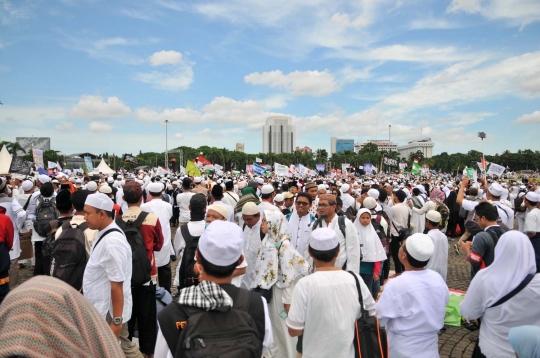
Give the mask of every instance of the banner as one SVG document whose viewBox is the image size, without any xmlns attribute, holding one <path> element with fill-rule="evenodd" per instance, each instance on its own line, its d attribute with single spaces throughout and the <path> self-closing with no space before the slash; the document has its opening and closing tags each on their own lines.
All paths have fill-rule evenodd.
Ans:
<svg viewBox="0 0 540 358">
<path fill-rule="evenodd" d="M 366 175 L 370 175 L 373 174 L 373 167 L 372 163 L 364 163 L 363 168 L 364 166 L 364 170 L 366 174 Z"/>
<path fill-rule="evenodd" d="M 342 163 L 342 173 L 345 173 L 343 174 L 347 173 L 347 169 L 351 166 L 350 165 L 349 163 Z"/>
<path fill-rule="evenodd" d="M 56 167 L 60 172 L 64 170 L 62 168 L 59 163 L 59 162 L 56 162 Z"/>
<path fill-rule="evenodd" d="M 322 172 L 325 171 L 325 165 L 323 164 L 316 164 L 316 168 L 317 170 Z"/>
<path fill-rule="evenodd" d="M 262 159 L 257 157 L 256 158 L 256 163 L 262 163 Z"/>
<path fill-rule="evenodd" d="M 411 173 L 415 175 L 420 175 L 422 170 L 422 168 L 417 162 L 413 162 L 413 167 L 412 165 Z"/>
<path fill-rule="evenodd" d="M 180 174 L 185 174 L 186 172 L 186 168 L 184 168 L 184 167 L 180 165 L 179 170 Z"/>
<path fill-rule="evenodd" d="M 36 169 L 39 168 L 44 168 L 43 155 L 43 150 L 33 149 L 33 158 Z"/>
<path fill-rule="evenodd" d="M 137 158 L 130 154 L 124 154 L 122 161 L 123 159 L 123 161 L 131 164 L 138 165 L 139 163 L 137 159 Z"/>
<path fill-rule="evenodd" d="M 253 163 L 253 168 L 252 166 L 253 174 L 256 175 L 261 176 L 265 174 L 266 169 L 265 167 L 257 163 Z"/>
<path fill-rule="evenodd" d="M 384 157 L 383 164 L 388 165 L 386 166 L 397 167 L 398 165 L 398 161 L 395 159 Z"/>
<path fill-rule="evenodd" d="M 14 174 L 28 175 L 31 173 L 33 164 L 32 162 L 29 162 L 19 157 L 13 156 L 12 159 L 9 170 L 8 172 Z"/>
<path fill-rule="evenodd" d="M 466 174 L 468 178 L 473 179 L 475 170 L 473 169 L 475 168 L 470 168 L 466 167 L 465 170 L 465 174 Z"/>
<path fill-rule="evenodd" d="M 90 156 L 84 156 L 84 161 L 88 172 L 92 172 L 93 170 L 93 164 Z"/>
<path fill-rule="evenodd" d="M 503 166 L 493 163 L 492 162 L 486 174 L 491 174 L 501 177 L 504 172 L 506 168 Z"/>
<path fill-rule="evenodd" d="M 399 169 L 401 170 L 403 170 L 408 167 L 407 163 L 399 163 Z"/>
<path fill-rule="evenodd" d="M 54 162 L 48 161 L 48 169 L 52 169 L 57 168 L 57 164 Z"/>
<path fill-rule="evenodd" d="M 250 174 L 253 175 L 253 165 L 247 164 L 246 167 L 246 174 Z"/>
<path fill-rule="evenodd" d="M 274 166 L 274 168 L 276 175 L 280 176 L 281 175 L 287 175 L 288 173 L 288 169 L 289 169 L 286 165 L 282 165 L 278 163 L 275 163 Z"/>
<path fill-rule="evenodd" d="M 289 170 L 290 168 L 290 173 L 293 174 L 297 174 L 295 173 L 299 172 L 296 167 L 295 165 L 291 164 Z"/>
<path fill-rule="evenodd" d="M 187 161 L 186 170 L 186 174 L 195 177 L 199 177 L 201 174 L 200 170 L 197 167 L 195 163 L 189 160 Z"/>
</svg>

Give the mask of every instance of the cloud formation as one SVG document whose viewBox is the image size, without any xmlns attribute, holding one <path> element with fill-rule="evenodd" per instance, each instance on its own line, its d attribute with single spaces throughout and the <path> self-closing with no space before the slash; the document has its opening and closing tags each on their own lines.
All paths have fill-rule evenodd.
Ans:
<svg viewBox="0 0 540 358">
<path fill-rule="evenodd" d="M 244 77 L 244 82 L 256 85 L 266 85 L 272 88 L 279 88 L 287 90 L 293 95 L 309 95 L 319 97 L 332 93 L 339 90 L 339 86 L 334 75 L 327 70 L 321 71 L 295 71 L 285 75 L 279 70 L 261 73 L 257 72 L 252 73 Z"/>
<path fill-rule="evenodd" d="M 127 106 L 119 99 L 116 97 L 109 97 L 104 102 L 102 96 L 83 95 L 80 99 L 78 103 L 72 108 L 68 114 L 68 118 L 91 120 L 108 120 L 126 117 L 131 113 L 131 109 Z"/>
</svg>

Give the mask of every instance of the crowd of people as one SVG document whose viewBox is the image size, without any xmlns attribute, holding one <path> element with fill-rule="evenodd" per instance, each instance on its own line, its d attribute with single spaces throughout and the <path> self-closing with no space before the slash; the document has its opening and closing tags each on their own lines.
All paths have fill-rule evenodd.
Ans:
<svg viewBox="0 0 540 358">
<path fill-rule="evenodd" d="M 455 251 L 470 263 L 471 284 L 459 308 L 466 324 L 480 331 L 472 357 L 540 357 L 540 276 L 536 277 L 540 263 L 540 190 L 534 180 L 513 181 L 479 178 L 476 183 L 465 176 L 433 175 L 428 177 L 403 175 L 290 177 L 258 176 L 249 174 L 196 177 L 172 173 L 160 176 L 151 171 L 110 175 L 12 176 L 0 177 L 0 357 L 188 357 L 199 356 L 289 358 L 300 357 L 355 357 L 356 322 L 364 313 L 377 319 L 386 335 L 390 358 L 439 358 L 438 338 L 444 324 L 450 289 L 447 285 L 449 251 Z M 19 286 L 19 269 L 31 265 L 34 277 Z"/>
</svg>

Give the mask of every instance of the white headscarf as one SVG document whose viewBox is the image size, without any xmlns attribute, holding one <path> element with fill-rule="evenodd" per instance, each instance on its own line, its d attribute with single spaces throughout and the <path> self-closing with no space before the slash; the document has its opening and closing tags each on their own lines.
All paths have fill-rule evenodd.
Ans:
<svg viewBox="0 0 540 358">
<path fill-rule="evenodd" d="M 306 276 L 310 268 L 303 256 L 294 249 L 290 243 L 286 220 L 279 210 L 265 210 L 264 213 L 268 226 L 268 232 L 261 244 L 255 265 L 255 278 L 252 283 L 252 288 L 259 286 L 264 289 L 269 289 L 275 284 L 280 288 L 286 288 L 290 286 L 298 276 Z"/>
<path fill-rule="evenodd" d="M 364 208 L 360 209 L 354 222 L 359 238 L 360 243 L 363 257 L 362 260 L 364 262 L 377 262 L 386 260 L 387 258 L 385 250 L 375 229 L 371 223 L 367 226 L 361 225 L 359 219 L 363 213 L 367 213 L 371 214 L 370 210 Z"/>
<path fill-rule="evenodd" d="M 475 319 L 483 316 L 485 310 L 491 306 L 514 289 L 524 280 L 527 275 L 536 273 L 535 252 L 530 240 L 525 234 L 518 231 L 513 230 L 505 233 L 501 236 L 495 248 L 495 259 L 491 265 L 477 273 L 471 283 L 464 300 L 460 303 L 461 315 L 468 319 Z"/>
</svg>

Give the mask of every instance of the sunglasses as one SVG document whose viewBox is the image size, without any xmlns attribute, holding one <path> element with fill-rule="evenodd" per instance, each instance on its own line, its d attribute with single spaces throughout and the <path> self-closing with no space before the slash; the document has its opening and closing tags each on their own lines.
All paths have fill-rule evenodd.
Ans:
<svg viewBox="0 0 540 358">
<path fill-rule="evenodd" d="M 307 202 L 300 201 L 296 201 L 296 205 L 301 206 L 309 206 L 309 203 Z"/>
</svg>

